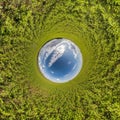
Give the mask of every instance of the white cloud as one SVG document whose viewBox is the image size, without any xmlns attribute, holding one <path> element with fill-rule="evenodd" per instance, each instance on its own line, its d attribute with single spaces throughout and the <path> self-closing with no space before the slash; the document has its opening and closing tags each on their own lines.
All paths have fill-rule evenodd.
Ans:
<svg viewBox="0 0 120 120">
<path fill-rule="evenodd" d="M 51 58 L 51 59 L 48 66 L 51 67 L 53 64 L 54 63 L 61 57 L 62 57 L 63 53 L 64 55 L 65 49 L 65 45 L 61 45 L 57 47 L 54 52 L 52 57 Z"/>
</svg>

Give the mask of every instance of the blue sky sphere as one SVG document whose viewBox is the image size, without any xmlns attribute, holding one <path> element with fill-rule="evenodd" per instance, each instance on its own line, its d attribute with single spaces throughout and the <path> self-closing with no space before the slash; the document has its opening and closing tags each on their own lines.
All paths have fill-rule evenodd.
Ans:
<svg viewBox="0 0 120 120">
<path fill-rule="evenodd" d="M 38 56 L 38 65 L 40 70 L 44 77 L 53 82 L 58 83 L 62 83 L 67 82 L 75 78 L 79 73 L 82 67 L 82 55 L 80 49 L 71 41 L 67 39 L 61 38 L 59 39 L 54 39 L 46 43 L 40 50 Z"/>
</svg>

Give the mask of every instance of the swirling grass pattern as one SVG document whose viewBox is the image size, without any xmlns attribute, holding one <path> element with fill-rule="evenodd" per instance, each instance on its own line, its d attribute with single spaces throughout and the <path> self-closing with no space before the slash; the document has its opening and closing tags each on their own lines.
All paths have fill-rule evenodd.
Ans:
<svg viewBox="0 0 120 120">
<path fill-rule="evenodd" d="M 23 1 L 5 0 L 0 3 L 0 51 L 0 120 L 17 119 L 50 120 L 95 120 L 93 119 L 102 120 L 115 120 L 120 119 L 120 56 L 120 3 L 116 0 L 92 1 L 86 0 L 85 1 L 79 0 L 45 0 L 35 0 Z M 79 75 L 74 80 L 64 84 L 57 84 L 47 81 L 39 72 L 37 64 L 37 56 L 40 49 L 47 41 L 59 37 L 66 38 L 71 40 L 80 47 L 83 57 L 83 67 Z"/>
</svg>

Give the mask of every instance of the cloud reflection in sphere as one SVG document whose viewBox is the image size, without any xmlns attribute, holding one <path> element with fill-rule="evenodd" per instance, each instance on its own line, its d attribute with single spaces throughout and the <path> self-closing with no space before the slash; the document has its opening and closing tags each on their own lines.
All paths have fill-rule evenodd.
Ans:
<svg viewBox="0 0 120 120">
<path fill-rule="evenodd" d="M 72 41 L 62 38 L 60 39 L 55 39 L 48 42 L 42 47 L 38 55 L 38 64 L 41 72 L 44 76 L 44 77 L 53 82 L 60 83 L 68 82 L 69 81 L 76 77 L 79 73 L 82 67 L 82 55 L 79 49 Z"/>
</svg>

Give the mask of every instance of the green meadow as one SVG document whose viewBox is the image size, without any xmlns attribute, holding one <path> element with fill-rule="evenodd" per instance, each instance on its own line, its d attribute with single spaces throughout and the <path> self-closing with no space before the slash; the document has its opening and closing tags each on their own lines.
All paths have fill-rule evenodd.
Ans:
<svg viewBox="0 0 120 120">
<path fill-rule="evenodd" d="M 120 120 L 120 1 L 118 0 L 44 0 L 2 0 L 0 3 L 0 120 Z M 66 38 L 78 45 L 82 53 L 83 59 L 83 64 L 82 69 L 76 78 L 75 78 L 69 82 L 60 84 L 51 82 L 42 75 L 38 67 L 38 55 L 39 51 L 44 44 L 50 40 L 55 38 Z"/>
</svg>

